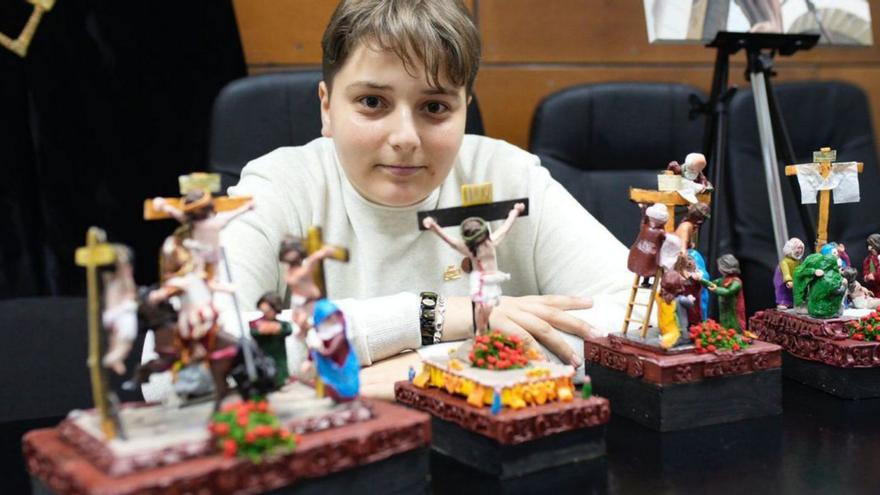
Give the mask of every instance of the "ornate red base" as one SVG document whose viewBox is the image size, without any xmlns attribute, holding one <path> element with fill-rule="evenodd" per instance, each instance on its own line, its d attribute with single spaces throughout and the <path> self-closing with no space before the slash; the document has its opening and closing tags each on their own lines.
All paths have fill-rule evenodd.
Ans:
<svg viewBox="0 0 880 495">
<path fill-rule="evenodd" d="M 376 417 L 367 421 L 304 435 L 295 452 L 254 464 L 248 460 L 212 455 L 118 477 L 109 476 L 93 464 L 76 448 L 61 438 L 57 428 L 37 430 L 27 433 L 23 439 L 23 449 L 28 471 L 54 493 L 65 494 L 111 493 L 123 495 L 145 493 L 259 493 L 380 461 L 425 447 L 431 443 L 430 420 L 429 415 L 377 400 L 371 404 Z"/>
<path fill-rule="evenodd" d="M 758 312 L 750 319 L 750 327 L 761 339 L 780 345 L 791 355 L 802 359 L 819 362 L 831 366 L 842 368 L 869 368 L 880 367 L 880 343 L 876 342 L 857 341 L 849 339 L 846 324 L 850 318 L 818 319 L 805 315 L 797 315 L 789 312 L 771 309 Z"/>
</svg>

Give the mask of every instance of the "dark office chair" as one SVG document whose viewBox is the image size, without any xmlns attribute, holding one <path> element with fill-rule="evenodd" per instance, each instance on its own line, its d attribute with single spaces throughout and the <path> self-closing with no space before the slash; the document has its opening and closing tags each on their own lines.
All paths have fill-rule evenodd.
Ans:
<svg viewBox="0 0 880 495">
<path fill-rule="evenodd" d="M 837 150 L 837 161 L 862 161 L 866 165 L 860 177 L 861 203 L 830 205 L 829 240 L 844 243 L 854 265 L 861 271 L 861 263 L 866 254 L 865 238 L 871 233 L 880 231 L 880 194 L 880 173 L 870 113 L 870 105 L 862 90 L 848 83 L 836 82 L 801 82 L 775 85 L 776 96 L 791 139 L 797 163 L 812 162 L 812 152 L 826 145 Z M 729 201 L 727 205 L 731 226 L 728 239 L 722 239 L 722 246 L 733 252 L 740 261 L 744 279 L 747 308 L 749 313 L 775 305 L 772 284 L 773 271 L 778 262 L 774 240 L 753 99 L 751 91 L 740 90 L 731 101 L 729 135 L 729 165 L 726 171 L 726 181 Z M 783 197 L 789 235 L 802 238 L 811 253 L 815 240 L 817 210 L 815 205 L 803 208 L 800 204 L 800 190 L 795 177 L 786 178 L 780 164 Z"/>
<path fill-rule="evenodd" d="M 701 149 L 704 117 L 689 118 L 691 94 L 705 99 L 705 95 L 691 86 L 672 83 L 609 83 L 583 85 L 565 89 L 549 96 L 540 103 L 533 117 L 530 139 L 530 150 L 539 156 L 554 178 L 566 187 L 569 192 L 622 242 L 628 246 L 636 238 L 639 226 L 639 211 L 628 199 L 629 187 L 656 188 L 658 173 L 672 160 L 682 161 L 687 154 Z"/>
<path fill-rule="evenodd" d="M 302 145 L 321 136 L 320 106 L 318 96 L 318 84 L 322 79 L 321 71 L 296 71 L 264 74 L 240 79 L 229 83 L 220 93 L 215 101 L 211 126 L 209 152 L 209 167 L 213 171 L 221 174 L 224 189 L 237 183 L 241 170 L 247 162 L 279 147 Z M 466 134 L 485 134 L 478 104 L 475 97 L 468 109 Z"/>
</svg>

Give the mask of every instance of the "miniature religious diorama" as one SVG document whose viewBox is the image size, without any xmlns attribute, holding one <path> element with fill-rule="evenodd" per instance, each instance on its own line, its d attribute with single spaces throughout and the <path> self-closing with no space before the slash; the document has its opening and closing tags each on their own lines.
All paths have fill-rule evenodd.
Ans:
<svg viewBox="0 0 880 495">
<path fill-rule="evenodd" d="M 697 249 L 700 225 L 709 217 L 712 187 L 702 174 L 706 159 L 701 154 L 689 154 L 684 164 L 670 163 L 665 175 L 659 175 L 658 190 L 630 189 L 630 200 L 639 205 L 641 212 L 640 231 L 629 251 L 628 266 L 634 277 L 622 329 L 605 337 L 592 337 L 585 341 L 586 372 L 591 375 L 596 393 L 609 398 L 616 413 L 659 431 L 678 430 L 781 413 L 781 352 L 779 346 L 756 340 L 746 326 L 744 300 L 738 260 L 729 254 L 719 257 L 716 263 L 720 277 L 711 281 L 704 259 Z M 710 296 L 718 300 L 718 321 L 708 318 Z M 676 225 L 676 207 L 685 211 Z M 669 179 L 671 174 L 682 174 L 672 183 Z"/>
<path fill-rule="evenodd" d="M 880 397 L 880 357 L 872 329 L 877 314 L 872 312 L 880 303 L 876 296 L 877 251 L 880 246 L 880 235 L 874 234 L 867 237 L 868 254 L 862 265 L 864 285 L 859 282 L 859 274 L 846 252 L 844 245 L 828 241 L 828 226 L 832 196 L 834 204 L 859 202 L 860 197 L 858 175 L 864 167 L 861 162 L 836 162 L 836 151 L 824 147 L 813 154 L 813 163 L 786 166 L 786 176 L 797 176 L 803 204 L 818 204 L 817 236 L 814 253 L 804 256 L 804 243 L 792 238 L 783 249 L 783 258 L 774 276 L 777 307 L 758 312 L 750 319 L 750 327 L 761 339 L 778 344 L 784 348 L 783 374 L 788 377 L 843 398 L 859 398 Z"/>
<path fill-rule="evenodd" d="M 76 252 L 76 262 L 86 268 L 89 298 L 89 365 L 95 409 L 71 412 L 58 427 L 30 432 L 22 442 L 34 482 L 54 493 L 138 493 L 162 491 L 221 493 L 259 493 L 338 472 L 327 487 L 380 482 L 379 476 L 357 473 L 364 465 L 384 460 L 411 466 L 400 485 L 424 488 L 427 472 L 427 446 L 430 440 L 429 416 L 395 405 L 359 397 L 359 363 L 346 333 L 345 315 L 325 294 L 321 264 L 324 259 L 348 260 L 348 250 L 323 244 L 320 228 L 310 228 L 305 242 L 286 237 L 279 249 L 293 303 L 293 320 L 282 316 L 282 298 L 267 292 L 255 303 L 260 312 L 246 324 L 234 291 L 234 282 L 220 242 L 220 230 L 254 207 L 250 197 L 214 197 L 219 178 L 205 173 L 181 177 L 181 198 L 158 198 L 145 203 L 145 219 L 175 218 L 182 224 L 160 248 L 160 283 L 150 287 L 137 287 L 132 272 L 130 249 L 108 242 L 102 230 L 90 228 L 86 246 Z M 124 386 L 136 389 L 154 373 L 170 371 L 173 383 L 163 403 L 120 403 L 108 386 L 107 369 L 124 376 L 125 362 L 139 333 L 153 332 L 157 357 L 138 366 Z M 311 379 L 291 379 L 286 348 L 288 342 L 309 346 Z M 232 303 L 233 318 L 223 318 L 221 297 Z"/>
<path fill-rule="evenodd" d="M 501 272 L 495 250 L 518 219 L 528 213 L 528 199 L 492 202 L 491 184 L 466 185 L 462 189 L 463 206 L 418 213 L 419 227 L 434 234 L 464 257 L 463 267 L 468 273 L 475 336 L 447 355 L 423 359 L 420 371 L 410 370 L 408 380 L 394 384 L 397 402 L 431 413 L 433 417 L 432 447 L 439 452 L 482 471 L 504 478 L 517 476 L 566 463 L 588 460 L 604 455 L 604 426 L 610 415 L 608 400 L 592 395 L 588 384 L 578 393 L 573 382 L 575 367 L 546 361 L 536 349 L 527 348 L 518 337 L 506 335 L 490 326 L 491 311 L 500 303 L 503 282 L 517 275 Z M 440 342 L 444 299 L 435 293 L 422 293 L 422 342 L 426 345 Z M 445 232 L 443 227 L 457 227 L 459 235 Z M 497 220 L 504 220 L 494 231 L 488 223 Z"/>
</svg>

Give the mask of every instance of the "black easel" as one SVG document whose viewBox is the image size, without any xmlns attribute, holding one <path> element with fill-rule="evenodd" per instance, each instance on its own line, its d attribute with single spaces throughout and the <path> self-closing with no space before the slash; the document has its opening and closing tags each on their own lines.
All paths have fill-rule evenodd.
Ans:
<svg viewBox="0 0 880 495">
<path fill-rule="evenodd" d="M 710 180 L 715 187 L 714 198 L 711 206 L 712 216 L 708 221 L 707 266 L 712 272 L 712 261 L 718 256 L 718 217 L 719 205 L 726 201 L 723 181 L 725 163 L 727 155 L 727 123 L 729 103 L 737 88 L 729 86 L 729 58 L 743 48 L 746 52 L 747 58 L 746 79 L 751 81 L 756 101 L 756 116 L 762 141 L 772 214 L 777 222 L 781 220 L 782 224 L 774 227 L 777 247 L 781 255 L 780 232 L 787 238 L 787 230 L 784 225 L 785 217 L 781 197 L 779 169 L 776 159 L 781 158 L 786 165 L 795 163 L 794 153 L 788 133 L 771 84 L 771 78 L 774 74 L 773 61 L 775 55 L 789 56 L 800 50 L 808 50 L 817 44 L 820 35 L 801 34 L 737 33 L 721 31 L 706 47 L 717 49 L 710 96 L 707 102 L 701 102 L 697 96 L 691 96 L 692 113 L 704 113 L 708 115 L 704 134 L 703 151 L 708 163 Z M 805 230 L 810 237 L 815 237 L 812 215 L 802 204 L 801 218 L 805 219 Z M 763 130 L 762 120 L 771 124 L 767 131 Z M 777 200 L 773 200 L 774 188 Z"/>
</svg>

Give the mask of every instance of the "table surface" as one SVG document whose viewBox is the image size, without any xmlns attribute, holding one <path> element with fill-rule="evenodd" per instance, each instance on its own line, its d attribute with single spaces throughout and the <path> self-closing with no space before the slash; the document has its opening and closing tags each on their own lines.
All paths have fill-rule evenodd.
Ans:
<svg viewBox="0 0 880 495">
<path fill-rule="evenodd" d="M 437 493 L 498 495 L 511 493 L 652 494 L 704 493 L 719 494 L 817 494 L 821 493 L 880 494 L 880 400 L 845 401 L 786 379 L 782 381 L 784 415 L 661 434 L 614 415 L 607 429 L 607 456 L 597 461 L 571 465 L 517 479 L 500 481 L 485 476 L 453 461 L 433 456 L 431 491 Z M 27 479 L 20 457 L 20 443 L 13 440 L 29 423 L 0 424 L 0 435 L 5 463 L 4 493 L 26 493 Z"/>
</svg>

